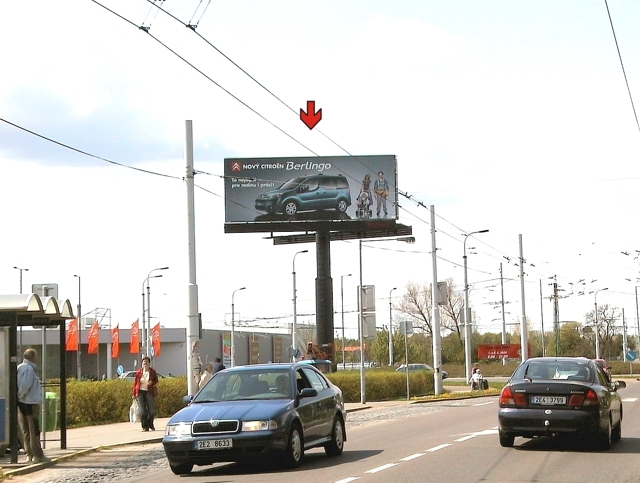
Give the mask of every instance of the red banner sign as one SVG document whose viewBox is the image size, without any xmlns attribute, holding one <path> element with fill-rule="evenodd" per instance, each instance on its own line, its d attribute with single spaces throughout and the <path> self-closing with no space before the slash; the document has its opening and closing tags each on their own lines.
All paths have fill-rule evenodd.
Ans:
<svg viewBox="0 0 640 483">
<path fill-rule="evenodd" d="M 511 358 L 516 359 L 521 358 L 521 344 L 480 344 L 478 347 L 478 359 L 494 359 Z M 530 355 L 531 350 L 530 346 L 528 346 Z"/>
</svg>

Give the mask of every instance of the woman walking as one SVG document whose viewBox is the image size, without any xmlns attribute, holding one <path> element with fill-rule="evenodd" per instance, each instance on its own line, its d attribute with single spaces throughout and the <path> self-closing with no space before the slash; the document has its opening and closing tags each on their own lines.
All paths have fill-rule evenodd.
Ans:
<svg viewBox="0 0 640 483">
<path fill-rule="evenodd" d="M 154 369 L 150 367 L 150 358 L 146 355 L 142 360 L 142 366 L 136 373 L 134 380 L 133 391 L 133 397 L 137 398 L 141 414 L 141 423 L 143 431 L 155 430 L 154 424 L 156 386 L 158 382 L 158 378 L 157 373 Z"/>
</svg>

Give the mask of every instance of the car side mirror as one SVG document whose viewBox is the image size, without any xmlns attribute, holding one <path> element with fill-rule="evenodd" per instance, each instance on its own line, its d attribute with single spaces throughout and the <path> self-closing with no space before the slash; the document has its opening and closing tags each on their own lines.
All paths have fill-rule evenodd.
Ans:
<svg viewBox="0 0 640 483">
<path fill-rule="evenodd" d="M 310 191 L 309 190 L 309 186 L 307 185 L 300 185 L 299 191 L 302 193 Z"/>
<path fill-rule="evenodd" d="M 626 382 L 621 380 L 615 380 L 614 383 L 615 390 L 626 388 Z"/>
<path fill-rule="evenodd" d="M 319 394 L 315 388 L 304 388 L 299 392 L 299 397 L 300 399 L 310 397 L 315 397 Z"/>
<path fill-rule="evenodd" d="M 183 402 L 185 405 L 189 405 L 192 401 L 194 397 L 193 395 L 187 395 L 183 397 Z"/>
</svg>

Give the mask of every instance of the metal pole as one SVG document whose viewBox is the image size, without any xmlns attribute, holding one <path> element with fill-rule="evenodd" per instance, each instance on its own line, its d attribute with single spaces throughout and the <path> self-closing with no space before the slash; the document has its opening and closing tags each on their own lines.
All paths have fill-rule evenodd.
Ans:
<svg viewBox="0 0 640 483">
<path fill-rule="evenodd" d="M 601 359 L 600 355 L 599 332 L 599 327 L 597 309 L 597 296 L 598 292 L 608 290 L 608 286 L 607 288 L 599 289 L 595 291 L 594 296 L 594 307 L 595 329 L 595 351 L 596 359 Z"/>
<path fill-rule="evenodd" d="M 465 343 L 465 374 L 467 382 L 471 376 L 471 316 L 469 304 L 469 290 L 467 268 L 466 241 L 469 236 L 480 233 L 485 233 L 489 231 L 488 228 L 484 230 L 475 231 L 465 235 L 463 246 L 463 255 L 464 277 L 464 305 L 465 309 L 464 313 L 465 321 L 465 331 L 464 335 Z"/>
<path fill-rule="evenodd" d="M 404 325 L 405 352 L 405 366 L 406 386 L 406 390 L 407 402 L 410 398 L 410 387 L 408 367 L 408 350 L 407 327 L 407 320 L 403 321 Z"/>
<path fill-rule="evenodd" d="M 522 235 L 519 234 L 520 269 L 521 289 L 521 304 L 522 310 L 521 333 L 521 348 L 522 362 L 529 358 L 528 349 L 528 331 L 526 319 L 525 300 L 524 273 L 524 261 L 523 252 Z"/>
<path fill-rule="evenodd" d="M 502 263 L 500 263 L 500 270 L 501 292 L 501 298 L 502 320 L 502 333 L 501 340 L 502 344 L 506 344 L 506 327 L 505 312 L 504 293 L 503 276 Z M 506 363 L 506 357 L 502 357 L 502 364 L 505 365 Z"/>
<path fill-rule="evenodd" d="M 393 367 L 394 363 L 393 344 L 393 334 L 392 311 L 392 292 L 398 288 L 393 288 L 390 290 L 389 301 L 389 341 L 388 345 L 389 349 L 389 367 Z"/>
<path fill-rule="evenodd" d="M 12 268 L 19 270 L 20 275 L 19 280 L 19 284 L 20 294 L 24 293 L 23 292 L 23 271 L 27 271 L 30 269 L 26 268 L 20 268 L 15 266 Z M 19 330 L 19 345 L 18 352 L 22 352 L 22 342 L 23 344 L 22 335 L 22 325 L 20 325 Z"/>
<path fill-rule="evenodd" d="M 81 342 L 82 324 L 81 301 L 81 276 L 77 275 L 73 276 L 78 278 L 78 294 L 77 317 L 77 329 L 78 337 L 77 360 L 77 380 L 81 382 L 81 373 L 82 375 L 81 366 Z"/>
<path fill-rule="evenodd" d="M 545 338 L 544 331 L 543 310 L 543 306 L 542 285 L 542 280 L 539 280 L 540 290 L 540 298 L 541 320 L 541 335 L 542 353 L 543 357 L 546 356 L 545 340 L 543 339 Z"/>
<path fill-rule="evenodd" d="M 296 304 L 297 300 L 296 289 L 296 281 L 295 260 L 297 255 L 301 253 L 307 253 L 309 250 L 303 250 L 295 253 L 293 259 L 293 268 L 292 272 L 293 278 L 293 313 L 292 336 L 292 350 L 291 361 L 296 363 L 296 341 L 297 319 L 297 309 Z"/>
<path fill-rule="evenodd" d="M 147 312 L 146 325 L 143 317 L 143 355 L 148 356 L 149 354 L 149 339 L 148 335 L 150 328 L 151 321 L 150 304 L 150 290 L 149 279 L 162 277 L 162 274 L 151 277 L 151 274 L 156 271 L 166 270 L 170 267 L 162 267 L 160 268 L 156 268 L 150 271 L 145 281 L 147 290 L 147 306 L 146 308 Z M 143 295 L 144 298 L 144 292 Z"/>
<path fill-rule="evenodd" d="M 640 318 L 638 308 L 638 288 L 639 287 L 635 286 L 635 293 L 636 313 L 637 335 L 636 345 L 636 349 L 640 348 Z"/>
<path fill-rule="evenodd" d="M 246 286 L 241 288 L 237 289 L 232 292 L 232 302 L 231 307 L 232 313 L 231 336 L 231 367 L 235 367 L 235 345 L 234 341 L 235 335 L 235 308 L 234 299 L 236 291 L 246 290 Z"/>
<path fill-rule="evenodd" d="M 343 279 L 346 275 L 348 278 L 351 274 L 341 275 L 341 308 L 342 330 L 342 355 L 343 369 L 346 369 L 345 358 L 345 334 L 344 311 L 344 298 L 343 283 Z"/>
<path fill-rule="evenodd" d="M 359 333 L 360 355 L 360 374 L 361 404 L 366 404 L 366 385 L 364 361 L 364 351 L 363 328 L 363 299 L 364 289 L 362 283 L 363 276 L 362 251 L 362 241 L 360 238 L 359 243 L 359 276 L 360 280 L 359 295 Z"/>
<path fill-rule="evenodd" d="M 436 242 L 435 217 L 434 205 L 430 205 L 431 217 L 431 231 L 432 253 L 432 300 L 433 322 L 432 332 L 433 338 L 433 361 L 435 373 L 434 374 L 434 391 L 437 396 L 443 393 L 442 381 L 442 359 L 441 355 L 442 349 L 441 345 L 440 322 L 439 307 L 438 303 L 440 298 L 434 296 L 438 292 Z"/>
<path fill-rule="evenodd" d="M 188 321 L 186 330 L 187 344 L 186 352 L 188 395 L 195 395 L 198 390 L 198 376 L 201 368 L 200 359 L 200 318 L 198 304 L 198 287 L 196 279 L 196 256 L 195 233 L 195 177 L 193 149 L 193 128 L 191 120 L 185 120 L 185 142 L 184 153 L 186 168 L 185 178 L 187 191 L 188 261 Z"/>
</svg>

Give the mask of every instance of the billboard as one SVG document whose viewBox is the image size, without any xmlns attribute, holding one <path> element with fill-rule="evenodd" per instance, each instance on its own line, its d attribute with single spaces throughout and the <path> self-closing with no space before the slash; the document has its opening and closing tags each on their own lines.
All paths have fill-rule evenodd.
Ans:
<svg viewBox="0 0 640 483">
<path fill-rule="evenodd" d="M 521 344 L 479 344 L 477 349 L 478 351 L 478 359 L 498 359 L 507 358 L 516 359 L 521 358 Z M 531 348 L 528 344 L 528 353 L 531 354 Z"/>
<path fill-rule="evenodd" d="M 394 224 L 398 217 L 397 164 L 395 155 L 370 155 L 364 156 L 297 157 L 293 158 L 228 158 L 224 160 L 225 190 L 225 226 L 236 224 L 263 225 L 265 231 L 291 231 L 290 224 L 314 231 L 316 225 L 329 223 L 332 229 L 340 229 L 340 224 L 334 222 L 354 222 L 389 221 Z"/>
</svg>

